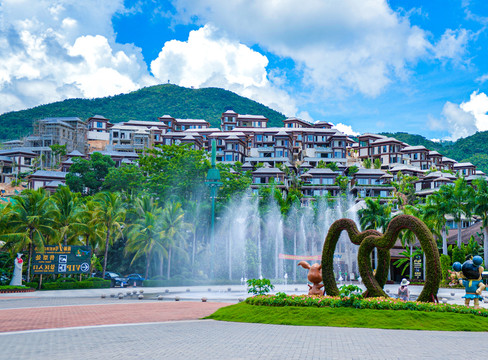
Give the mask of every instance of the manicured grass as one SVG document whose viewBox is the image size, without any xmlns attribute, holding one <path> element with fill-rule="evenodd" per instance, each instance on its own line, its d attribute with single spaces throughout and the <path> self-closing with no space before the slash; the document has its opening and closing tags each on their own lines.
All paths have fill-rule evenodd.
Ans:
<svg viewBox="0 0 488 360">
<path fill-rule="evenodd" d="M 250 305 L 245 303 L 241 303 L 222 308 L 206 318 L 224 321 L 305 326 L 319 326 L 342 327 L 371 328 L 417 330 L 464 331 L 488 331 L 488 319 L 470 314 L 444 313 L 400 310 L 384 310 L 358 309 L 346 307 L 334 308 L 299 307 L 291 306 L 279 307 Z"/>
</svg>

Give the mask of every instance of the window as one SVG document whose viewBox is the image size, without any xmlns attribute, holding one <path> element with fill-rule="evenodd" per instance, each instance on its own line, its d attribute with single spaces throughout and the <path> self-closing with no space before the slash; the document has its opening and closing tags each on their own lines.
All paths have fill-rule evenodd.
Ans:
<svg viewBox="0 0 488 360">
<path fill-rule="evenodd" d="M 283 152 L 284 151 L 280 150 L 276 152 L 276 156 L 279 157 L 283 157 Z"/>
<path fill-rule="evenodd" d="M 312 135 L 308 135 L 308 142 L 313 142 L 314 138 L 314 136 Z"/>
<path fill-rule="evenodd" d="M 101 122 L 97 122 L 97 128 L 103 128 L 103 123 Z"/>
<path fill-rule="evenodd" d="M 388 197 L 389 193 L 388 195 L 388 191 L 383 190 L 381 191 L 380 192 L 380 197 Z"/>
<path fill-rule="evenodd" d="M 368 185 L 369 183 L 368 179 L 364 178 L 359 178 L 357 181 L 358 184 L 361 185 Z"/>
<path fill-rule="evenodd" d="M 254 179 L 254 183 L 256 184 L 260 184 L 261 182 L 261 178 L 257 177 Z"/>
<path fill-rule="evenodd" d="M 323 184 L 328 185 L 333 185 L 334 183 L 334 179 L 332 178 L 323 178 Z"/>
<path fill-rule="evenodd" d="M 256 135 L 256 140 L 257 142 L 261 142 L 262 140 L 262 135 Z"/>
<path fill-rule="evenodd" d="M 387 145 L 383 146 L 383 153 L 386 153 L 387 151 L 387 146 L 385 146 Z"/>
<path fill-rule="evenodd" d="M 239 145 L 237 144 L 235 144 L 235 150 L 238 151 L 239 149 Z"/>
<path fill-rule="evenodd" d="M 311 180 L 311 184 L 320 184 L 320 179 L 318 178 L 312 178 Z"/>
<path fill-rule="evenodd" d="M 369 143 L 368 141 L 360 141 L 360 147 L 368 147 Z"/>
<path fill-rule="evenodd" d="M 232 161 L 232 154 L 226 154 L 225 157 L 225 161 Z"/>
</svg>

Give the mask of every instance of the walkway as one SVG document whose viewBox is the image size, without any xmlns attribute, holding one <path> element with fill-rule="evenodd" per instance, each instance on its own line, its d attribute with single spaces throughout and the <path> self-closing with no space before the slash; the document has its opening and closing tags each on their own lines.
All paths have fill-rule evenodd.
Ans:
<svg viewBox="0 0 488 360">
<path fill-rule="evenodd" d="M 197 320 L 224 306 L 237 302 L 237 298 L 243 295 L 242 289 L 214 288 L 212 293 L 206 288 L 183 288 L 157 289 L 145 289 L 145 300 L 111 298 L 110 294 L 118 294 L 119 289 L 43 292 L 25 294 L 5 294 L 0 297 L 0 359 L 193 359 L 363 359 L 430 359 L 463 358 L 484 343 L 486 333 L 443 332 L 288 326 L 219 322 L 210 320 Z M 460 302 L 462 293 L 457 290 L 453 297 L 448 289 L 442 295 L 447 296 L 450 302 Z M 164 295 L 164 301 L 146 300 L 159 293 Z M 198 301 L 204 295 L 213 300 L 205 303 Z M 174 301 L 175 296 L 179 296 L 183 301 Z M 101 292 L 108 296 L 100 299 Z"/>
</svg>

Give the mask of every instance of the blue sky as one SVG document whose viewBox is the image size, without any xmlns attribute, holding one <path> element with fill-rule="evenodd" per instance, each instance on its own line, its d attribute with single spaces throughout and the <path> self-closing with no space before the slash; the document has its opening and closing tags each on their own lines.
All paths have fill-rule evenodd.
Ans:
<svg viewBox="0 0 488 360">
<path fill-rule="evenodd" d="M 420 134 L 433 139 L 455 139 L 488 129 L 488 2 L 484 0 L 397 0 L 393 1 L 369 0 L 244 1 L 234 0 L 87 0 L 82 2 L 71 0 L 2 0 L 0 4 L 0 113 L 17 110 L 72 97 L 96 97 L 117 94 L 168 81 L 183 86 L 205 87 L 212 86 L 221 87 L 258 101 L 290 116 L 297 116 L 311 121 L 326 120 L 351 133 L 360 132 L 401 131 Z"/>
</svg>

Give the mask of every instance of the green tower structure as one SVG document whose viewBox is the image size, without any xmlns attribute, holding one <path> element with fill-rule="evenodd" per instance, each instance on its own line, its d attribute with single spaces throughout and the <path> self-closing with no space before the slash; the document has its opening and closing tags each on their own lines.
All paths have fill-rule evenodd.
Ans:
<svg viewBox="0 0 488 360">
<path fill-rule="evenodd" d="M 211 211 L 211 218 L 210 241 L 210 246 L 211 250 L 210 259 L 210 278 L 214 278 L 214 261 L 215 225 L 215 201 L 217 193 L 218 188 L 224 184 L 220 180 L 220 173 L 216 166 L 216 143 L 215 139 L 212 139 L 211 162 L 211 170 L 210 168 L 207 174 L 206 183 L 210 190 L 210 196 L 212 204 Z"/>
</svg>

